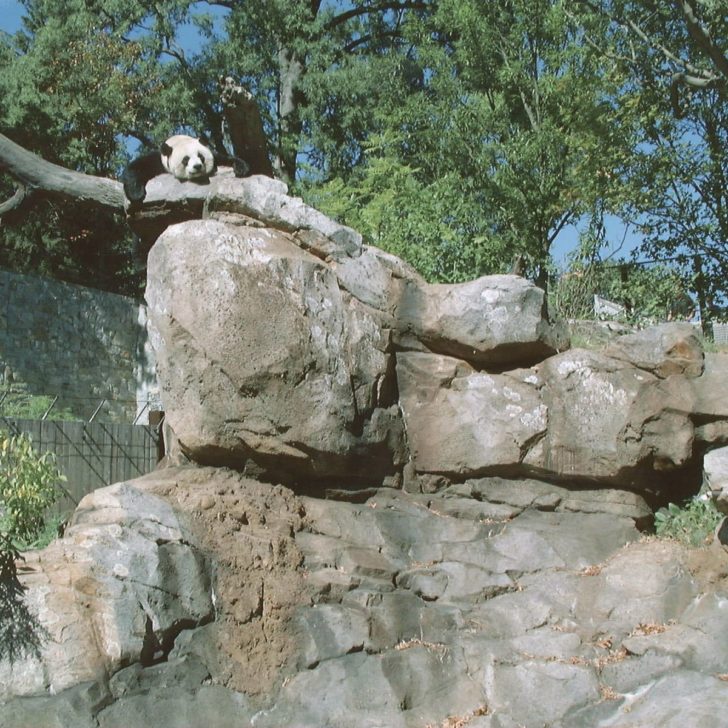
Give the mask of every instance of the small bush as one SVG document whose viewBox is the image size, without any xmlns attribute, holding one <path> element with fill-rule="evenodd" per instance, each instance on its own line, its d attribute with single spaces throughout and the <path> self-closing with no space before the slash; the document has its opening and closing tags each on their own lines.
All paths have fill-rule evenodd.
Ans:
<svg viewBox="0 0 728 728">
<path fill-rule="evenodd" d="M 58 470 L 52 455 L 48 453 L 41 455 L 34 451 L 30 438 L 26 435 L 12 436 L 0 430 L 0 560 L 7 566 L 17 555 L 19 550 L 34 544 L 47 526 L 46 511 L 58 499 L 60 492 L 57 485 L 66 479 Z"/>
<path fill-rule="evenodd" d="M 655 528 L 658 536 L 666 538 L 673 538 L 687 545 L 696 546 L 703 544 L 714 531 L 724 516 L 718 511 L 713 501 L 703 494 L 692 498 L 681 506 L 671 503 L 665 508 L 659 509 L 655 515 Z"/>
</svg>

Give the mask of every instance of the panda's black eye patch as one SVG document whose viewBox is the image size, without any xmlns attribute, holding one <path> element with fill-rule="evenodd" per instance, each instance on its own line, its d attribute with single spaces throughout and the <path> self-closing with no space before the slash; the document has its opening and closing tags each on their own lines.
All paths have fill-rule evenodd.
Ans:
<svg viewBox="0 0 728 728">
<path fill-rule="evenodd" d="M 182 164 L 186 166 L 188 164 L 189 160 L 189 156 L 184 156 L 182 160 Z"/>
<path fill-rule="evenodd" d="M 202 153 L 198 153 L 198 158 L 199 156 L 200 161 L 204 163 L 204 157 Z"/>
</svg>

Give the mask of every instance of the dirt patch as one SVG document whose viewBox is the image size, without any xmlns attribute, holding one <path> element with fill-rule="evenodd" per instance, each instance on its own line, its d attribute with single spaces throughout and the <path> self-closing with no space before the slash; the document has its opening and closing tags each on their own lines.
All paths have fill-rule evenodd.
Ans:
<svg viewBox="0 0 728 728">
<path fill-rule="evenodd" d="M 663 539 L 653 535 L 644 537 L 634 544 L 629 544 L 623 547 L 627 550 L 639 548 L 639 544 L 649 543 L 652 549 L 660 549 L 673 554 L 673 558 L 678 559 L 690 573 L 697 585 L 700 593 L 709 593 L 728 590 L 728 549 L 715 540 L 715 536 L 710 536 L 704 546 L 688 546 L 674 539 Z"/>
<path fill-rule="evenodd" d="M 728 550 L 714 539 L 708 546 L 688 549 L 687 558 L 687 565 L 691 573 L 699 584 L 702 591 L 707 592 L 728 590 Z"/>
<path fill-rule="evenodd" d="M 305 511 L 302 503 L 293 492 L 282 486 L 259 483 L 230 470 L 215 468 L 175 468 L 158 472 L 139 482 L 146 490 L 169 500 L 195 535 L 198 545 L 209 554 L 216 565 L 215 592 L 217 614 L 215 630 L 219 664 L 213 669 L 215 681 L 252 696 L 270 694 L 273 688 L 285 675 L 285 667 L 296 651 L 292 620 L 297 607 L 310 602 L 302 571 L 303 557 L 294 540 L 294 534 L 302 528 Z"/>
</svg>

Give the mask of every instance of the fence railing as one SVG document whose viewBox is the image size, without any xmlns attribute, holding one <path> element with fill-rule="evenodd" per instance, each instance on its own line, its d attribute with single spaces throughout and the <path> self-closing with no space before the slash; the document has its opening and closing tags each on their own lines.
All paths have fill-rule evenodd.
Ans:
<svg viewBox="0 0 728 728">
<path fill-rule="evenodd" d="M 115 424 L 99 422 L 88 422 L 18 419 L 0 417 L 0 428 L 15 434 L 25 433 L 31 437 L 35 450 L 41 453 L 48 452 L 54 453 L 59 470 L 66 476 L 67 482 L 63 484 L 66 492 L 56 506 L 57 513 L 71 512 L 84 495 L 98 488 L 117 482 L 137 477 L 152 471 L 162 455 L 162 439 L 159 428 L 147 425 Z"/>
<path fill-rule="evenodd" d="M 724 323 L 713 323 L 712 327 L 713 329 L 713 333 L 714 343 L 722 345 L 728 344 L 728 324 Z"/>
</svg>

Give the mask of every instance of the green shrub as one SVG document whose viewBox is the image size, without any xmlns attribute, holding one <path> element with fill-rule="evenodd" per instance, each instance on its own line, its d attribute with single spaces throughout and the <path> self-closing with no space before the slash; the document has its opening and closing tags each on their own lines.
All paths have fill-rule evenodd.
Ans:
<svg viewBox="0 0 728 728">
<path fill-rule="evenodd" d="M 12 436 L 0 430 L 0 560 L 8 569 L 20 549 L 27 548 L 35 542 L 45 529 L 47 520 L 46 511 L 60 496 L 58 484 L 65 480 L 58 470 L 53 456 L 48 453 L 41 455 L 35 452 L 29 437 L 25 435 Z"/>
<path fill-rule="evenodd" d="M 713 532 L 724 516 L 718 511 L 713 501 L 703 495 L 699 495 L 692 498 L 682 506 L 671 503 L 665 508 L 659 509 L 655 515 L 655 527 L 657 536 L 676 539 L 687 545 L 696 546 L 703 544 Z"/>
</svg>

